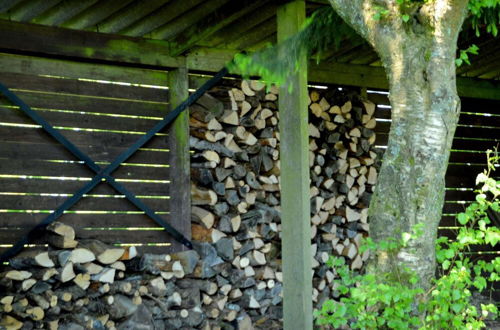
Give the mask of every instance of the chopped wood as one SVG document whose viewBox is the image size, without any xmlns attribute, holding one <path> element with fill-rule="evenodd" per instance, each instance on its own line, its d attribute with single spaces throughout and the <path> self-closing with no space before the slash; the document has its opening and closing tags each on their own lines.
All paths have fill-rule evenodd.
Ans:
<svg viewBox="0 0 500 330">
<path fill-rule="evenodd" d="M 348 221 L 348 222 L 352 222 L 357 221 L 361 219 L 361 214 L 352 209 L 348 206 L 346 206 L 346 217 Z"/>
<path fill-rule="evenodd" d="M 236 111 L 228 110 L 226 110 L 220 119 L 223 123 L 235 126 L 239 125 L 239 117 Z"/>
<path fill-rule="evenodd" d="M 349 101 L 345 103 L 341 108 L 341 112 L 344 114 L 345 114 L 351 111 L 352 107 L 352 103 Z"/>
<path fill-rule="evenodd" d="M 243 93 L 247 96 L 255 96 L 255 91 L 251 89 L 249 82 L 246 80 L 242 80 L 241 85 L 241 89 Z"/>
<path fill-rule="evenodd" d="M 251 88 L 255 91 L 262 91 L 266 87 L 265 83 L 262 82 L 257 80 L 251 80 L 250 83 L 250 88 Z"/>
<path fill-rule="evenodd" d="M 239 89 L 235 88 L 232 88 L 231 91 L 234 97 L 235 101 L 244 101 L 245 99 L 245 95 L 243 91 Z"/>
</svg>

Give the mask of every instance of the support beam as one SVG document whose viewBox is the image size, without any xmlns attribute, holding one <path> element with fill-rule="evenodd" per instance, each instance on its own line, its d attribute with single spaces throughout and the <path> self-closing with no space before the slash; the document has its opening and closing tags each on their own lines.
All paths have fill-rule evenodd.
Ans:
<svg viewBox="0 0 500 330">
<path fill-rule="evenodd" d="M 169 177 L 172 187 L 183 187 L 186 189 L 179 189 L 170 196 L 170 212 L 177 215 L 172 224 L 179 232 L 186 233 L 185 236 L 189 241 L 191 238 L 191 229 L 190 172 L 189 131 L 189 111 L 184 111 L 177 117 L 173 123 L 167 130 L 169 137 L 168 143 L 171 156 L 170 170 L 169 173 L 176 173 L 175 177 Z M 169 98 L 169 103 L 172 110 L 189 97 L 188 86 L 188 69 L 184 66 L 176 69 L 168 73 Z M 172 244 L 176 245 L 175 251 L 186 250 L 185 246 L 174 240 Z"/>
<path fill-rule="evenodd" d="M 187 68 L 192 71 L 207 73 L 217 72 L 232 59 L 238 51 L 233 49 L 196 48 L 191 51 L 187 57 L 174 57 L 169 55 L 170 43 L 160 40 L 153 40 L 101 33 L 74 30 L 36 25 L 0 20 L 0 48 L 2 52 L 25 53 L 33 55 L 64 57 L 79 59 L 110 62 L 114 64 L 122 64 L 153 67 L 160 69 L 176 68 L 186 63 Z M 309 74 L 308 78 L 311 83 L 322 83 L 387 89 L 388 85 L 385 73 L 382 67 L 328 62 L 317 63 L 313 60 L 309 65 Z M 485 99 L 500 100 L 500 81 L 457 77 L 458 96 Z"/>
<path fill-rule="evenodd" d="M 308 122 L 307 60 L 305 56 L 300 60 L 301 70 L 290 78 L 284 86 L 280 87 L 279 107 L 280 111 L 281 161 L 282 258 L 284 286 L 283 317 L 285 330 L 299 329 L 304 330 L 312 329 L 312 271 L 310 209 Z M 279 42 L 296 33 L 300 28 L 305 20 L 305 0 L 296 0 L 279 7 L 277 14 L 278 38 Z M 285 57 L 287 53 L 278 55 Z"/>
</svg>

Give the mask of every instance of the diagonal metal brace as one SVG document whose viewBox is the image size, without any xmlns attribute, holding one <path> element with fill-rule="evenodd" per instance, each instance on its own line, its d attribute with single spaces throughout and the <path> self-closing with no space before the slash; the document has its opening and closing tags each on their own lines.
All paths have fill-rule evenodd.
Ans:
<svg viewBox="0 0 500 330">
<path fill-rule="evenodd" d="M 0 92 L 16 105 L 33 120 L 40 125 L 53 137 L 62 144 L 74 155 L 81 160 L 91 169 L 97 174 L 91 181 L 80 189 L 73 196 L 69 198 L 59 207 L 33 228 L 9 249 L 0 256 L 0 263 L 6 261 L 17 253 L 47 226 L 58 218 L 67 210 L 77 203 L 82 197 L 96 186 L 104 179 L 115 189 L 126 197 L 131 202 L 160 225 L 175 239 L 190 249 L 192 248 L 192 243 L 188 240 L 185 237 L 137 198 L 111 176 L 111 173 L 153 137 L 168 125 L 182 112 L 195 102 L 208 90 L 217 84 L 228 72 L 226 68 L 224 68 L 209 80 L 183 102 L 167 115 L 128 149 L 121 154 L 110 164 L 103 169 L 99 166 L 88 156 L 62 135 L 18 97 L 0 82 Z"/>
</svg>

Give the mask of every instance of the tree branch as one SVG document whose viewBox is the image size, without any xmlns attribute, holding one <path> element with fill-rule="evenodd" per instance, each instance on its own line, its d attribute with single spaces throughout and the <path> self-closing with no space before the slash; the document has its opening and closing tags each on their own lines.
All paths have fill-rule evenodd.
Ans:
<svg viewBox="0 0 500 330">
<path fill-rule="evenodd" d="M 368 27 L 366 23 L 365 10 L 363 5 L 364 1 L 362 0 L 329 0 L 330 3 L 339 16 L 348 24 L 359 34 L 366 40 L 369 40 L 369 32 Z"/>
</svg>

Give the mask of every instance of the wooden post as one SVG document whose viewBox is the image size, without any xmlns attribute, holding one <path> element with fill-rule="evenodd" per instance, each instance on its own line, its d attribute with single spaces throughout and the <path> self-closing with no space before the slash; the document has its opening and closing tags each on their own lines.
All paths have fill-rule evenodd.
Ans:
<svg viewBox="0 0 500 330">
<path fill-rule="evenodd" d="M 298 329 L 305 330 L 312 329 L 312 277 L 310 211 L 310 203 L 308 128 L 308 118 L 307 61 L 305 55 L 300 61 L 300 71 L 289 79 L 280 89 L 279 105 L 280 113 L 281 159 L 281 195 L 282 217 L 282 247 L 284 290 L 284 329 Z M 295 0 L 280 7 L 277 12 L 278 34 L 278 42 L 282 41 L 299 30 L 305 19 L 305 0 Z"/>
<path fill-rule="evenodd" d="M 191 228 L 190 224 L 191 220 L 190 181 L 189 131 L 189 114 L 187 110 L 180 114 L 168 129 L 169 148 L 172 155 L 169 172 L 176 175 L 169 175 L 171 186 L 176 188 L 171 189 L 170 203 L 169 204 L 171 214 L 176 214 L 175 218 L 168 218 L 171 224 L 179 231 L 185 234 L 186 239 L 190 239 Z M 184 101 L 189 95 L 188 90 L 188 71 L 186 67 L 180 67 L 169 72 L 168 75 L 169 97 L 170 109 L 174 109 L 178 105 Z M 172 246 L 172 250 L 176 251 L 185 250 L 186 247 L 175 241 Z"/>
</svg>

